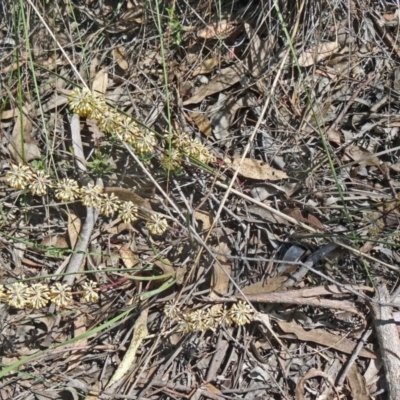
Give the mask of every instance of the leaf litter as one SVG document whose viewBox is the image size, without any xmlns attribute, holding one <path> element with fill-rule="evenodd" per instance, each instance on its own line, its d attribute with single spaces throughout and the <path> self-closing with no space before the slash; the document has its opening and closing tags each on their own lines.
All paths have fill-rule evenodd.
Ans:
<svg viewBox="0 0 400 400">
<path fill-rule="evenodd" d="M 0 90 L 1 96 L 0 131 L 2 140 L 1 285 L 30 280 L 51 285 L 66 280 L 72 285 L 73 304 L 68 309 L 49 305 L 38 310 L 13 308 L 2 302 L 2 378 L 12 373 L 19 379 L 4 382 L 2 397 L 50 394 L 61 399 L 67 391 L 94 398 L 107 398 L 115 395 L 165 399 L 178 397 L 205 398 L 305 398 L 380 399 L 390 387 L 390 371 L 383 372 L 375 362 L 384 356 L 373 290 L 383 284 L 396 292 L 400 257 L 398 253 L 399 157 L 397 34 L 399 10 L 369 1 L 338 2 L 338 8 L 325 1 L 281 4 L 279 9 L 267 2 L 227 2 L 218 7 L 210 3 L 177 1 L 171 9 L 160 3 L 157 11 L 144 2 L 121 1 L 118 6 L 94 1 L 75 4 L 64 15 L 56 2 L 28 2 L 19 10 L 29 16 L 27 36 L 21 29 L 24 25 L 10 19 L 0 29 Z M 33 197 L 26 189 L 12 190 L 3 177 L 18 162 L 47 172 L 53 179 L 72 178 L 84 182 L 100 182 L 106 195 L 114 194 L 116 201 L 133 201 L 146 219 L 158 211 L 167 217 L 168 232 L 153 237 L 142 222 L 125 223 L 114 216 L 97 215 L 79 202 L 61 203 L 49 194 Z M 82 84 L 72 67 L 76 67 L 86 84 L 111 107 L 158 133 L 155 153 L 137 158 L 115 137 L 106 136 L 95 121 L 73 116 L 66 103 L 74 84 Z M 181 168 L 164 170 L 160 161 L 174 135 L 181 132 L 211 150 L 215 160 L 207 165 L 186 154 Z M 83 300 L 81 284 L 96 281 L 101 299 L 91 304 Z M 240 326 L 228 318 L 238 310 L 246 323 Z M 50 35 L 31 4 L 35 5 L 59 42 Z M 286 23 L 296 56 L 292 54 L 281 20 Z M 361 340 L 371 325 L 378 335 Z M 7 1 L 2 3 L 6 16 L 13 14 Z M 262 108 L 268 98 L 270 106 L 262 117 Z M 26 56 L 32 47 L 34 63 Z M 161 27 L 153 16 L 159 11 Z M 18 36 L 20 47 L 12 45 Z"/>
</svg>

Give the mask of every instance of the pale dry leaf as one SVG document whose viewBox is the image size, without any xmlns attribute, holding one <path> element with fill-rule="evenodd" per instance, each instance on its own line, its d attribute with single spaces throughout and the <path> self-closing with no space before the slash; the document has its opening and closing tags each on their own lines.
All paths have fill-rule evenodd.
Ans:
<svg viewBox="0 0 400 400">
<path fill-rule="evenodd" d="M 271 222 L 269 223 L 275 224 L 279 224 L 287 226 L 291 226 L 291 223 L 286 220 L 278 215 L 274 214 L 268 210 L 257 205 L 252 205 L 247 207 L 248 212 L 251 214 L 256 216 L 256 218 L 246 218 L 249 222 L 260 223 Z"/>
<path fill-rule="evenodd" d="M 119 187 L 105 187 L 103 190 L 104 193 L 109 194 L 113 194 L 118 197 L 119 200 L 124 201 L 131 201 L 140 207 L 142 207 L 149 210 L 153 210 L 152 209 L 151 205 L 148 199 L 145 199 L 141 197 L 130 189 L 123 188 Z"/>
<path fill-rule="evenodd" d="M 78 367 L 81 362 L 82 358 L 86 353 L 86 350 L 82 349 L 78 350 L 72 351 L 72 354 L 64 362 L 69 365 L 66 372 L 71 371 Z M 86 332 L 86 328 L 87 320 L 86 314 L 80 313 L 74 317 L 74 337 L 82 335 Z M 88 339 L 84 337 L 73 344 L 75 348 L 84 347 L 88 344 Z"/>
<path fill-rule="evenodd" d="M 226 96 L 222 93 L 220 93 L 218 101 L 207 109 L 207 113 L 213 127 L 213 133 L 216 139 L 221 140 L 229 135 L 229 129 L 232 123 L 235 119 L 235 115 L 239 109 L 247 107 L 256 107 L 257 102 L 254 96 L 249 92 L 239 98 L 236 96 Z"/>
<path fill-rule="evenodd" d="M 120 381 L 131 369 L 134 364 L 136 357 L 136 353 L 141 344 L 148 334 L 147 325 L 149 307 L 147 303 L 147 305 L 142 307 L 141 312 L 139 316 L 136 320 L 134 326 L 134 331 L 132 339 L 128 349 L 125 354 L 122 361 L 117 368 L 114 374 L 105 388 L 109 388 Z"/>
<path fill-rule="evenodd" d="M 300 54 L 298 58 L 298 62 L 301 67 L 307 67 L 312 65 L 324 59 L 329 57 L 335 53 L 341 48 L 338 42 L 324 42 L 326 43 L 321 43 L 302 52 Z"/>
<path fill-rule="evenodd" d="M 221 140 L 229 135 L 229 129 L 234 118 L 234 114 L 239 109 L 235 105 L 233 110 L 232 108 L 229 99 L 224 93 L 220 93 L 218 97 L 218 101 L 214 104 L 210 105 L 207 110 L 207 114 L 213 127 L 213 134 L 217 140 Z M 235 99 L 233 99 L 233 104 L 235 103 Z"/>
<path fill-rule="evenodd" d="M 229 279 L 231 272 L 231 264 L 225 256 L 226 255 L 230 255 L 231 251 L 225 242 L 220 242 L 214 249 L 218 262 L 214 263 L 212 272 L 211 281 L 211 290 L 210 297 L 218 298 L 226 294 L 227 294 L 229 286 Z"/>
<path fill-rule="evenodd" d="M 99 59 L 97 57 L 93 57 L 90 63 L 89 71 L 89 75 L 90 77 L 94 77 L 96 76 L 96 72 L 98 68 L 99 63 Z"/>
<path fill-rule="evenodd" d="M 101 68 L 97 73 L 93 81 L 92 87 L 93 93 L 104 96 L 106 92 L 108 84 L 108 73 L 106 68 Z"/>
<path fill-rule="evenodd" d="M 262 41 L 254 29 L 247 22 L 244 26 L 248 37 L 250 40 L 250 51 L 248 56 L 246 60 L 247 65 L 252 75 L 257 77 L 260 75 L 267 64 L 268 59 L 268 55 L 274 41 L 274 37 L 271 35 L 270 40 L 266 40 Z"/>
<path fill-rule="evenodd" d="M 396 172 L 400 172 L 400 163 L 395 163 L 397 164 L 393 164 L 389 165 L 389 168 L 394 171 Z"/>
<path fill-rule="evenodd" d="M 212 133 L 212 128 L 210 120 L 207 117 L 204 113 L 192 112 L 194 113 L 190 113 L 190 117 L 201 132 L 207 137 L 209 137 Z"/>
<path fill-rule="evenodd" d="M 127 269 L 130 269 L 134 267 L 139 263 L 139 259 L 137 255 L 134 253 L 128 248 L 124 246 L 119 247 L 119 252 L 122 260 L 124 264 Z"/>
<path fill-rule="evenodd" d="M 22 273 L 22 267 L 21 263 L 24 258 L 24 256 L 27 246 L 26 241 L 25 243 L 26 238 L 25 234 L 23 232 L 22 226 L 20 226 L 20 229 L 16 230 L 14 236 L 16 238 L 19 238 L 23 240 L 20 240 L 16 239 L 15 245 L 13 246 L 12 253 L 12 259 L 15 264 L 15 267 L 13 268 L 13 272 L 17 274 Z"/>
<path fill-rule="evenodd" d="M 346 354 L 352 354 L 353 351 L 357 344 L 357 343 L 347 338 L 330 333 L 320 329 L 316 329 L 308 331 L 304 330 L 301 326 L 294 322 L 276 321 L 280 328 L 285 333 L 290 333 L 295 335 L 299 340 L 307 342 L 308 341 L 319 344 L 328 348 L 333 348 Z M 375 352 L 365 347 L 358 354 L 362 357 L 375 359 L 377 357 Z"/>
<path fill-rule="evenodd" d="M 342 143 L 342 134 L 337 130 L 329 130 L 327 134 L 327 140 L 332 143 L 339 145 L 343 144 Z"/>
<path fill-rule="evenodd" d="M 170 276 L 175 276 L 176 274 L 176 272 L 173 266 L 174 265 L 168 264 L 160 260 L 154 260 L 153 263 L 153 265 L 160 269 L 163 275 L 169 275 L 164 278 L 166 279 L 161 279 L 158 281 L 160 284 L 168 279 L 169 279 Z"/>
<path fill-rule="evenodd" d="M 231 160 L 225 160 L 229 168 L 234 171 L 239 170 L 238 174 L 244 177 L 252 179 L 263 180 L 279 180 L 288 178 L 287 174 L 283 171 L 278 170 L 272 167 L 268 164 L 261 160 L 246 158 L 243 161 L 241 167 L 240 165 L 241 157 L 236 157 Z"/>
<path fill-rule="evenodd" d="M 2 357 L 1 359 L 1 363 L 5 366 L 7 366 L 19 361 L 20 361 L 20 358 L 18 357 Z"/>
<path fill-rule="evenodd" d="M 186 105 L 198 103 L 206 97 L 222 91 L 227 89 L 235 84 L 239 82 L 245 72 L 245 67 L 239 64 L 235 64 L 235 65 L 222 69 L 211 79 L 209 83 L 196 89 L 192 97 L 182 103 Z"/>
<path fill-rule="evenodd" d="M 124 70 L 124 71 L 128 69 L 129 65 L 127 61 L 127 58 L 125 50 L 122 45 L 118 45 L 114 48 L 113 53 L 114 57 L 119 67 Z"/>
<path fill-rule="evenodd" d="M 37 316 L 33 319 L 36 325 L 40 330 L 45 332 L 46 333 L 50 331 L 53 327 L 56 320 L 56 315 L 46 314 L 43 315 L 37 314 Z"/>
<path fill-rule="evenodd" d="M 72 211 L 70 211 L 68 217 L 68 236 L 71 247 L 71 249 L 74 249 L 80 234 L 82 223 L 79 217 L 75 215 Z"/>
<path fill-rule="evenodd" d="M 68 98 L 64 96 L 61 96 L 57 94 L 56 94 L 52 96 L 47 103 L 43 105 L 43 111 L 46 112 L 50 111 L 54 109 L 62 106 L 66 104 L 68 104 Z"/>
<path fill-rule="evenodd" d="M 0 113 L 0 120 L 4 120 L 16 118 L 20 113 L 19 109 L 17 108 L 12 108 L 9 110 L 5 110 Z"/>
<path fill-rule="evenodd" d="M 287 215 L 299 221 L 317 228 L 320 229 L 324 229 L 324 225 L 320 222 L 318 218 L 311 214 L 307 214 L 309 215 L 307 217 L 303 217 L 301 210 L 297 208 L 284 208 L 282 212 Z"/>
<path fill-rule="evenodd" d="M 366 383 L 369 387 L 376 387 L 377 378 L 380 374 L 380 370 L 381 370 L 383 365 L 381 357 L 378 358 L 370 361 L 368 366 L 363 376 L 364 376 Z"/>
<path fill-rule="evenodd" d="M 275 291 L 281 288 L 282 284 L 289 278 L 283 275 L 278 275 L 280 276 L 270 277 L 265 281 L 261 281 L 251 284 L 247 286 L 242 289 L 242 293 L 246 295 L 255 295 L 265 293 L 270 293 Z"/>
<path fill-rule="evenodd" d="M 208 391 L 206 392 L 208 392 L 212 394 L 222 398 L 223 394 L 220 390 L 210 383 L 206 383 L 201 387 L 204 388 Z"/>
<path fill-rule="evenodd" d="M 184 59 L 185 64 L 187 64 L 189 66 L 197 62 L 198 62 L 199 58 L 198 55 L 198 51 L 194 52 L 187 53 L 185 58 Z M 198 50 L 197 48 L 196 50 Z"/>
<path fill-rule="evenodd" d="M 206 59 L 193 71 L 192 76 L 193 77 L 200 75 L 206 74 L 212 72 L 217 65 L 219 64 L 219 60 L 215 57 L 211 57 L 211 58 Z M 198 55 L 194 55 L 196 60 L 198 59 Z"/>
<path fill-rule="evenodd" d="M 347 378 L 351 391 L 353 395 L 352 400 L 368 400 L 371 398 L 364 376 L 360 372 L 358 368 L 357 364 L 353 364 L 349 371 L 348 370 Z"/>
<path fill-rule="evenodd" d="M 221 38 L 225 38 L 231 34 L 237 28 L 237 24 L 231 22 L 226 20 L 222 20 L 215 23 L 210 24 L 205 28 L 197 32 L 197 37 L 204 39 Z"/>
<path fill-rule="evenodd" d="M 9 151 L 12 158 L 16 163 L 26 163 L 33 160 L 41 158 L 41 153 L 40 149 L 37 144 L 36 140 L 32 136 L 32 132 L 33 128 L 32 124 L 30 120 L 25 114 L 27 110 L 24 106 L 23 112 L 19 113 L 16 119 L 13 131 L 8 146 Z"/>
<path fill-rule="evenodd" d="M 369 166 L 375 166 L 379 168 L 380 166 L 380 161 L 378 157 L 372 154 L 372 153 L 358 145 L 355 145 L 348 147 L 345 152 L 345 153 L 355 161 L 357 161 L 360 165 Z"/>
<path fill-rule="evenodd" d="M 195 210 L 194 215 L 196 220 L 198 220 L 202 222 L 202 228 L 203 230 L 207 230 L 211 227 L 213 218 L 211 214 L 208 212 L 201 210 Z"/>
<path fill-rule="evenodd" d="M 54 247 L 58 249 L 65 249 L 70 248 L 70 247 L 66 240 L 65 235 L 47 235 L 49 236 L 45 236 L 41 242 L 41 245 L 45 247 Z"/>
</svg>

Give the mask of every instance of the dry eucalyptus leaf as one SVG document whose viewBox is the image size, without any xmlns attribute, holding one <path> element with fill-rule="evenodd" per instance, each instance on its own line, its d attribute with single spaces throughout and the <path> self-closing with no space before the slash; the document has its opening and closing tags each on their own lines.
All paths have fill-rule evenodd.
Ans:
<svg viewBox="0 0 400 400">
<path fill-rule="evenodd" d="M 212 216 L 210 213 L 202 210 L 196 210 L 194 214 L 196 220 L 197 220 L 201 221 L 203 225 L 202 228 L 204 230 L 208 230 L 211 226 L 213 217 Z"/>
<path fill-rule="evenodd" d="M 94 79 L 92 86 L 93 93 L 104 96 L 106 92 L 108 84 L 108 73 L 106 68 L 101 68 L 97 73 Z"/>
<path fill-rule="evenodd" d="M 353 351 L 357 344 L 357 343 L 347 338 L 324 331 L 321 329 L 316 329 L 309 331 L 304 330 L 301 326 L 294 322 L 289 323 L 281 321 L 277 321 L 278 325 L 283 332 L 294 334 L 298 340 L 307 342 L 310 341 L 326 347 L 335 349 L 346 354 L 352 354 Z M 375 352 L 374 352 L 368 348 L 364 347 L 358 355 L 362 357 L 375 359 L 377 357 Z"/>
<path fill-rule="evenodd" d="M 192 76 L 193 77 L 200 75 L 209 73 L 213 71 L 215 67 L 219 64 L 219 60 L 215 57 L 211 57 L 211 58 L 206 59 L 193 71 Z M 195 55 L 197 60 L 198 56 L 196 55 Z"/>
<path fill-rule="evenodd" d="M 357 365 L 354 363 L 348 372 L 347 376 L 347 380 L 351 389 L 351 393 L 353 393 L 353 400 L 368 400 L 371 398 L 370 395 L 365 378 L 360 372 Z"/>
<path fill-rule="evenodd" d="M 127 269 L 130 269 L 134 267 L 139 263 L 139 259 L 137 255 L 130 250 L 129 248 L 122 246 L 119 248 L 119 252 L 122 260 L 124 264 Z"/>
<path fill-rule="evenodd" d="M 47 235 L 49 236 L 45 236 L 41 242 L 42 247 L 43 246 L 50 247 L 55 247 L 59 249 L 65 249 L 70 248 L 66 240 L 65 235 Z"/>
<path fill-rule="evenodd" d="M 19 109 L 17 108 L 13 108 L 9 110 L 4 110 L 0 115 L 0 120 L 4 120 L 11 119 L 17 117 L 20 113 Z"/>
<path fill-rule="evenodd" d="M 231 160 L 225 160 L 230 168 L 235 171 L 239 168 L 239 174 L 244 177 L 253 179 L 262 180 L 274 180 L 287 179 L 288 177 L 286 173 L 282 171 L 276 169 L 267 164 L 261 160 L 245 158 L 241 166 L 239 167 L 241 159 L 241 157 L 238 157 Z"/>
<path fill-rule="evenodd" d="M 337 130 L 329 130 L 327 134 L 327 138 L 329 142 L 334 143 L 338 145 L 341 145 L 342 143 L 342 134 Z"/>
<path fill-rule="evenodd" d="M 103 190 L 104 193 L 109 194 L 113 194 L 119 198 L 119 200 L 124 201 L 131 201 L 136 204 L 140 207 L 143 207 L 150 210 L 152 209 L 151 205 L 148 199 L 145 199 L 140 196 L 129 189 L 118 187 L 105 187 Z"/>
<path fill-rule="evenodd" d="M 69 364 L 66 372 L 72 371 L 82 363 L 82 357 L 86 351 L 84 349 L 88 341 L 88 337 L 84 337 L 74 343 L 74 347 L 79 349 L 72 351 L 72 353 L 65 361 L 66 364 Z M 79 335 L 83 335 L 86 331 L 86 327 L 88 324 L 87 317 L 85 313 L 80 313 L 74 317 L 74 337 L 78 337 Z"/>
<path fill-rule="evenodd" d="M 277 194 L 279 191 L 277 188 L 273 187 L 268 187 L 254 186 L 250 191 L 252 197 L 258 201 L 263 201 L 269 197 Z"/>
<path fill-rule="evenodd" d="M 298 62 L 301 67 L 307 67 L 312 65 L 324 59 L 329 57 L 338 51 L 340 47 L 339 43 L 335 42 L 324 42 L 326 43 L 321 43 L 315 46 L 300 53 L 298 58 Z"/>
<path fill-rule="evenodd" d="M 193 112 L 190 115 L 191 118 L 201 132 L 207 137 L 209 137 L 212 133 L 212 128 L 210 120 L 207 117 L 204 113 Z"/>
<path fill-rule="evenodd" d="M 235 23 L 230 22 L 226 20 L 222 20 L 222 21 L 208 25 L 207 27 L 197 32 L 197 38 L 208 39 L 216 38 L 220 37 L 225 38 L 231 34 L 232 32 L 236 30 L 237 26 Z"/>
<path fill-rule="evenodd" d="M 31 161 L 40 158 L 41 154 L 40 149 L 37 144 L 36 140 L 32 136 L 32 131 L 33 127 L 31 122 L 29 118 L 25 115 L 26 110 L 24 106 L 24 111 L 19 114 L 15 122 L 13 131 L 8 147 L 11 156 L 13 160 L 17 163 L 22 163 Z"/>
<path fill-rule="evenodd" d="M 44 104 L 43 109 L 44 112 L 47 112 L 54 109 L 55 108 L 62 106 L 68 103 L 68 98 L 57 94 L 56 94 L 52 96 L 46 104 Z"/>
<path fill-rule="evenodd" d="M 207 113 L 213 127 L 213 133 L 215 138 L 219 140 L 223 139 L 229 135 L 231 125 L 235 119 L 235 115 L 240 108 L 249 107 L 255 107 L 257 103 L 256 99 L 250 92 L 239 98 L 236 96 L 227 96 L 220 92 L 218 102 L 208 108 Z"/>
<path fill-rule="evenodd" d="M 116 61 L 120 68 L 124 70 L 124 71 L 128 69 L 129 65 L 126 59 L 127 59 L 125 50 L 122 45 L 118 45 L 114 48 L 113 53 L 114 57 Z"/>
<path fill-rule="evenodd" d="M 235 65 L 222 69 L 211 79 L 209 83 L 196 89 L 192 97 L 182 103 L 186 105 L 198 103 L 206 97 L 222 91 L 227 89 L 238 82 L 239 82 L 245 72 L 245 69 L 242 65 L 236 64 Z"/>
<path fill-rule="evenodd" d="M 75 214 L 70 211 L 68 217 L 68 236 L 71 247 L 71 249 L 74 249 L 80 233 L 82 224 L 81 220 Z"/>
<path fill-rule="evenodd" d="M 273 224 L 280 224 L 288 226 L 292 225 L 287 221 L 287 220 L 257 205 L 252 205 L 247 207 L 247 209 L 250 213 L 251 214 L 256 216 L 256 218 L 246 218 L 248 221 L 256 223 L 262 223 L 269 222 Z"/>
<path fill-rule="evenodd" d="M 211 289 L 210 298 L 224 296 L 228 291 L 229 283 L 229 278 L 231 271 L 231 264 L 224 255 L 230 255 L 231 252 L 229 248 L 226 243 L 222 242 L 215 246 L 214 250 L 217 254 L 217 258 L 220 263 L 214 263 L 211 279 Z"/>
<path fill-rule="evenodd" d="M 245 287 L 242 289 L 242 293 L 246 295 L 250 295 L 254 294 L 255 295 L 263 293 L 268 293 L 273 292 L 279 289 L 282 285 L 288 278 L 287 276 L 280 275 L 278 276 L 268 278 L 265 282 L 261 281 L 257 282 Z"/>
<path fill-rule="evenodd" d="M 318 218 L 309 213 L 307 217 L 303 217 L 301 210 L 297 208 L 284 208 L 283 213 L 295 219 L 300 222 L 310 225 L 319 229 L 324 229 L 324 227 L 322 223 L 318 220 Z"/>
<path fill-rule="evenodd" d="M 346 149 L 345 153 L 355 161 L 357 161 L 360 165 L 371 166 L 375 166 L 379 168 L 380 164 L 379 158 L 360 146 L 354 145 L 355 146 L 351 146 Z"/>
<path fill-rule="evenodd" d="M 141 310 L 141 312 L 139 316 L 136 320 L 134 324 L 134 330 L 130 345 L 124 356 L 122 361 L 118 366 L 114 374 L 105 388 L 109 388 L 118 382 L 128 373 L 134 364 L 136 357 L 137 351 L 145 338 L 148 334 L 147 326 L 148 320 L 148 306 L 144 306 Z"/>
<path fill-rule="evenodd" d="M 245 26 L 246 33 L 250 40 L 250 51 L 248 56 L 246 60 L 249 71 L 255 76 L 259 76 L 267 64 L 268 60 L 268 55 L 274 39 L 273 35 L 267 40 L 262 41 L 255 31 L 250 25 L 246 23 Z"/>
</svg>

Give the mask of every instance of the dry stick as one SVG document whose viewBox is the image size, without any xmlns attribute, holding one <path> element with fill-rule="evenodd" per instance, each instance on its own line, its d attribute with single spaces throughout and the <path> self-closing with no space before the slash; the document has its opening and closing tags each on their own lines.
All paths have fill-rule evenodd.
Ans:
<svg viewBox="0 0 400 400">
<path fill-rule="evenodd" d="M 388 400 L 396 400 L 400 399 L 400 341 L 395 320 L 394 320 L 389 306 L 383 306 L 376 303 L 388 303 L 391 301 L 389 293 L 385 285 L 382 284 L 377 286 L 376 291 L 375 302 L 370 301 L 370 305 L 372 313 L 372 319 L 374 324 L 385 373 L 385 378 L 387 382 Z"/>
<path fill-rule="evenodd" d="M 72 286 L 76 277 L 76 274 L 79 270 L 83 262 L 85 255 L 94 226 L 98 216 L 98 211 L 91 207 L 87 207 L 87 214 L 78 239 L 66 271 L 67 275 L 64 276 L 63 283 Z M 70 121 L 72 144 L 77 166 L 81 171 L 86 172 L 86 167 L 81 160 L 85 160 L 80 132 L 79 119 L 79 115 L 75 114 L 71 117 Z"/>
<path fill-rule="evenodd" d="M 337 378 L 336 382 L 336 386 L 342 387 L 346 378 L 348 374 L 348 373 L 355 362 L 360 352 L 365 346 L 369 337 L 372 333 L 372 329 L 369 329 L 364 332 L 357 345 L 354 349 L 351 356 L 346 363 L 346 365 Z"/>
</svg>

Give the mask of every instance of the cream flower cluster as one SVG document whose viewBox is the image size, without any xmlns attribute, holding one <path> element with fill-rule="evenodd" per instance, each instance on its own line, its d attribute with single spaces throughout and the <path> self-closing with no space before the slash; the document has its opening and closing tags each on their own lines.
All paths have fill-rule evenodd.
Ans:
<svg viewBox="0 0 400 400">
<path fill-rule="evenodd" d="M 72 304 L 72 294 L 70 286 L 57 282 L 50 286 L 40 283 L 36 283 L 29 285 L 22 282 L 15 282 L 7 285 L 0 285 L 0 300 L 7 303 L 10 306 L 18 309 L 29 308 L 39 309 L 45 307 L 50 302 L 60 307 L 66 307 Z M 88 302 L 98 302 L 99 296 L 96 290 L 97 283 L 92 281 L 82 283 L 82 292 L 81 294 L 84 300 Z"/>
<path fill-rule="evenodd" d="M 122 114 L 107 105 L 101 97 L 95 95 L 87 88 L 81 89 L 76 87 L 69 96 L 69 105 L 71 110 L 80 116 L 89 118 L 95 120 L 99 128 L 106 134 L 116 135 L 120 139 L 132 145 L 136 152 L 140 154 L 147 154 L 152 153 L 157 143 L 155 133 L 142 127 L 132 118 Z M 165 136 L 168 143 L 171 138 L 172 148 L 165 151 L 161 159 L 161 165 L 168 170 L 174 170 L 180 167 L 183 162 L 183 155 L 189 156 L 206 164 L 215 162 L 215 158 L 205 146 L 199 140 L 193 140 L 183 132 L 173 134 L 172 138 Z"/>
<path fill-rule="evenodd" d="M 132 145 L 138 154 L 147 154 L 152 152 L 157 142 L 155 135 L 152 131 L 142 129 L 136 121 L 128 116 L 119 113 L 107 105 L 103 98 L 95 95 L 87 88 L 81 89 L 76 87 L 69 96 L 69 106 L 72 111 L 80 116 L 95 120 L 99 128 L 105 133 L 115 135 L 120 139 Z"/>
<path fill-rule="evenodd" d="M 235 325 L 242 326 L 254 320 L 255 314 L 250 305 L 242 301 L 233 304 L 228 311 L 225 306 L 217 304 L 206 310 L 200 309 L 185 315 L 181 315 L 177 307 L 172 303 L 168 303 L 164 308 L 164 315 L 178 323 L 178 329 L 183 332 L 186 333 L 197 331 L 204 332 L 208 330 L 216 331 L 216 328 L 222 325 L 228 326 Z"/>
<path fill-rule="evenodd" d="M 77 182 L 72 179 L 65 178 L 58 182 L 53 182 L 47 174 L 41 170 L 35 171 L 25 165 L 12 165 L 11 170 L 6 174 L 6 179 L 10 187 L 18 190 L 27 189 L 34 195 L 41 196 L 46 195 L 49 189 L 54 189 L 56 199 L 62 202 L 69 202 L 77 200 L 81 201 L 84 206 L 97 208 L 104 215 L 109 217 L 117 213 L 124 223 L 130 223 L 138 220 L 138 206 L 131 201 L 122 202 L 113 193 L 109 194 L 103 192 L 102 188 L 91 183 L 87 186 L 80 188 Z M 147 221 L 146 225 L 151 234 L 160 235 L 166 230 L 168 225 L 166 219 L 159 214 L 153 214 Z"/>
<path fill-rule="evenodd" d="M 206 164 L 214 163 L 216 160 L 207 147 L 198 140 L 197 139 L 193 140 L 185 132 L 176 132 L 170 137 L 166 135 L 164 136 L 168 143 L 171 142 L 172 151 L 167 150 L 164 154 L 161 160 L 161 163 L 165 169 L 174 169 L 182 164 L 184 154 Z"/>
</svg>

